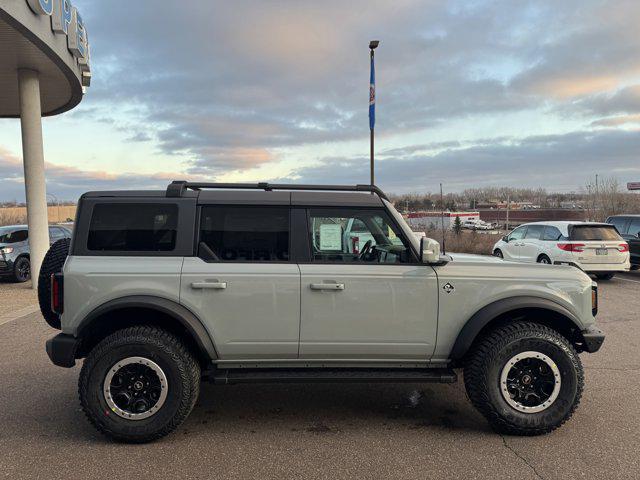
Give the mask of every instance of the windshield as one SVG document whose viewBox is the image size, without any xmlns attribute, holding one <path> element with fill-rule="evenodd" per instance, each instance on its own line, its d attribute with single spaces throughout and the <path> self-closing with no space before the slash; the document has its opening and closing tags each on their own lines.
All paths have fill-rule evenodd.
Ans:
<svg viewBox="0 0 640 480">
<path fill-rule="evenodd" d="M 14 228 L 0 228 L 0 243 L 9 244 L 21 242 L 26 241 L 28 237 L 28 231 L 23 229 L 17 230 Z"/>
<path fill-rule="evenodd" d="M 613 225 L 574 225 L 571 230 L 570 237 L 571 240 L 596 241 L 614 241 L 621 240 L 621 238 Z"/>
<path fill-rule="evenodd" d="M 420 242 L 402 216 L 394 207 L 391 203 L 384 199 L 383 201 L 388 210 L 402 230 L 406 237 L 412 245 L 416 252 L 420 250 Z"/>
</svg>

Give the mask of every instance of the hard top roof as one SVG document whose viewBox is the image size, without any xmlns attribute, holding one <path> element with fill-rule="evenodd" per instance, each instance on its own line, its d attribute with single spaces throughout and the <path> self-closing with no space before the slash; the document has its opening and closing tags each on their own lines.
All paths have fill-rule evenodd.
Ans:
<svg viewBox="0 0 640 480">
<path fill-rule="evenodd" d="M 312 206 L 378 207 L 382 206 L 383 202 L 379 194 L 361 191 L 338 191 L 304 190 L 288 191 L 284 189 L 275 190 L 251 189 L 233 189 L 215 188 L 217 189 L 189 190 L 183 191 L 180 196 L 168 196 L 166 191 L 150 190 L 94 191 L 83 194 L 81 198 L 107 198 L 111 197 L 120 199 L 131 198 L 166 198 L 172 200 L 194 198 L 198 204 L 209 205 L 219 204 L 236 205 L 289 205 Z"/>
</svg>

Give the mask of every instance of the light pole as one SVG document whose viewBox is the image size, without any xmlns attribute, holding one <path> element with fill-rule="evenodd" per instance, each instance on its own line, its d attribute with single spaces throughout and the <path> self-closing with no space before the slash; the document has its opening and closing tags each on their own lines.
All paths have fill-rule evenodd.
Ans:
<svg viewBox="0 0 640 480">
<path fill-rule="evenodd" d="M 373 40 L 369 42 L 370 56 L 370 83 L 369 106 L 370 141 L 370 181 L 371 185 L 375 185 L 374 158 L 374 138 L 375 116 L 375 79 L 374 56 L 374 51 L 379 45 L 379 40 Z"/>
</svg>

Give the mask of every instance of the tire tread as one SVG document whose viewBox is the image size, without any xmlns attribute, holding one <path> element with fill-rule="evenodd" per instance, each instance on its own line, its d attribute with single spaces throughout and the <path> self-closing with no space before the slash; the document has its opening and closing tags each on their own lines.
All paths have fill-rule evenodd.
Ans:
<svg viewBox="0 0 640 480">
<path fill-rule="evenodd" d="M 497 328 L 491 331 L 477 342 L 468 356 L 464 369 L 464 382 L 467 393 L 472 403 L 489 422 L 496 431 L 508 434 L 530 436 L 545 434 L 558 428 L 570 419 L 580 402 L 584 384 L 584 372 L 576 350 L 570 342 L 558 332 L 544 325 L 532 322 L 518 321 Z M 576 395 L 570 409 L 558 423 L 542 426 L 534 421 L 527 425 L 515 425 L 501 415 L 491 400 L 489 395 L 487 375 L 488 365 L 495 361 L 501 349 L 511 342 L 533 337 L 549 341 L 563 349 L 571 358 L 577 373 L 577 388 Z"/>
<path fill-rule="evenodd" d="M 103 339 L 89 354 L 84 363 L 80 374 L 78 390 L 81 404 L 84 412 L 90 423 L 103 434 L 116 440 L 129 443 L 145 443 L 160 439 L 175 430 L 187 417 L 194 407 L 199 396 L 200 382 L 200 366 L 190 351 L 180 339 L 168 331 L 152 326 L 135 326 L 117 331 Z M 91 406 L 89 386 L 90 375 L 100 358 L 114 348 L 132 343 L 142 343 L 163 350 L 172 357 L 178 368 L 184 394 L 180 400 L 180 406 L 171 420 L 161 428 L 146 434 L 134 435 L 122 433 L 109 428 L 100 418 Z"/>
</svg>

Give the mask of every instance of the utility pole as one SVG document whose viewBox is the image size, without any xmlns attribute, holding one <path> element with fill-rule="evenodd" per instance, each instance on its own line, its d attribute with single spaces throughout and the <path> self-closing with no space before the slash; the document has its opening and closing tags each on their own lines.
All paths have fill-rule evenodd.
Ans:
<svg viewBox="0 0 640 480">
<path fill-rule="evenodd" d="M 444 211 L 443 194 L 442 183 L 440 183 L 440 191 L 441 213 L 441 217 L 442 239 L 442 254 L 446 254 L 445 234 L 444 223 Z"/>
<path fill-rule="evenodd" d="M 507 197 L 507 201 L 506 220 L 506 229 L 508 232 L 509 228 L 509 220 L 510 202 L 510 194 L 508 194 Z"/>
</svg>

